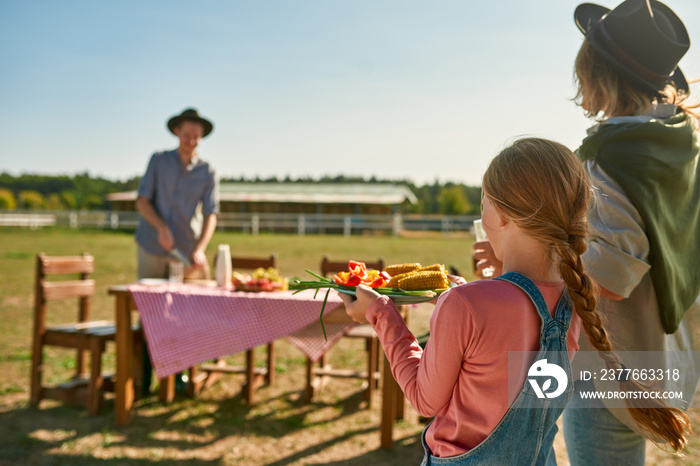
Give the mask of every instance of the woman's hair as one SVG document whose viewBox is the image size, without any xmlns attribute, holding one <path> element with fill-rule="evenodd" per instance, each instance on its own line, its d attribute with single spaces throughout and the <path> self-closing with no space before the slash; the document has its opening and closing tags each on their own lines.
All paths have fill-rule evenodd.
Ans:
<svg viewBox="0 0 700 466">
<path fill-rule="evenodd" d="M 574 100 L 580 106 L 586 105 L 585 113 L 588 118 L 623 116 L 644 114 L 654 102 L 674 104 L 690 115 L 696 118 L 700 117 L 698 110 L 700 103 L 692 104 L 687 100 L 688 94 L 678 91 L 671 85 L 666 85 L 664 89 L 655 94 L 631 83 L 624 73 L 608 63 L 589 41 L 584 39 L 575 61 L 575 69 L 574 78 L 577 84 L 577 93 Z"/>
<path fill-rule="evenodd" d="M 583 327 L 591 343 L 605 361 L 608 368 L 617 370 L 624 367 L 615 353 L 601 315 L 596 309 L 597 299 L 597 284 L 586 274 L 581 256 L 588 248 L 588 208 L 593 196 L 589 179 L 581 163 L 569 149 L 556 142 L 535 138 L 522 138 L 503 150 L 490 164 L 483 178 L 483 191 L 501 215 L 516 225 L 546 248 L 550 260 L 557 265 L 559 273 L 565 283 L 575 311 L 582 320 Z M 683 412 L 656 400 L 644 400 L 646 404 L 627 404 L 632 417 L 644 433 L 653 438 L 661 437 L 677 451 L 686 444 L 685 431 L 690 429 L 689 420 Z M 622 391 L 637 391 L 648 389 L 634 380 L 619 382 Z"/>
</svg>

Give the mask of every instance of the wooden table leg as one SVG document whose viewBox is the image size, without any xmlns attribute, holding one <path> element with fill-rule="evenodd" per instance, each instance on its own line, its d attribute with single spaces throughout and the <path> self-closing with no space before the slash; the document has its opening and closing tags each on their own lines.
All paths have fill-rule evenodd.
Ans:
<svg viewBox="0 0 700 466">
<path fill-rule="evenodd" d="M 268 385 L 272 385 L 275 380 L 275 363 L 276 359 L 275 354 L 275 347 L 274 342 L 270 342 L 267 346 L 267 364 L 268 370 L 265 377 Z"/>
<path fill-rule="evenodd" d="M 381 437 L 380 445 L 382 449 L 391 449 L 393 442 L 393 429 L 396 416 L 396 410 L 399 387 L 392 374 L 390 365 L 385 355 L 382 373 L 382 411 L 380 431 Z"/>
<path fill-rule="evenodd" d="M 131 422 L 131 411 L 134 400 L 133 359 L 133 338 L 131 324 L 131 318 L 129 304 L 129 293 L 116 294 L 116 375 L 115 398 L 115 418 L 117 426 L 122 426 Z"/>
<path fill-rule="evenodd" d="M 368 370 L 369 378 L 366 390 L 364 392 L 363 397 L 367 402 L 367 407 L 371 410 L 376 386 L 378 381 L 375 376 L 378 369 L 379 342 L 376 337 L 367 341 L 368 357 Z"/>
<path fill-rule="evenodd" d="M 405 418 L 406 405 L 404 395 L 400 387 L 393 376 L 389 362 L 384 354 L 382 374 L 382 413 L 380 430 L 381 438 L 380 446 L 384 449 L 391 449 L 393 442 L 393 428 L 396 420 L 401 420 Z M 400 306 L 400 311 L 405 321 L 409 323 L 410 311 L 409 306 Z"/>
<path fill-rule="evenodd" d="M 159 380 L 159 389 L 158 393 L 160 401 L 167 404 L 171 403 L 174 399 L 175 395 L 175 374 L 172 374 L 164 378 Z"/>
<path fill-rule="evenodd" d="M 401 420 L 405 419 L 407 406 L 405 397 L 401 389 L 395 381 L 394 384 L 396 391 L 395 420 Z M 411 305 L 401 305 L 400 311 L 405 322 L 408 327 L 410 324 L 410 313 Z"/>
<path fill-rule="evenodd" d="M 406 418 L 406 410 L 407 406 L 405 397 L 399 385 L 394 380 L 395 391 L 396 389 L 395 402 L 395 420 L 402 420 Z"/>
<path fill-rule="evenodd" d="M 309 403 L 314 397 L 314 386 L 315 380 L 314 369 L 315 363 L 311 359 L 307 357 L 306 360 L 306 385 L 304 395 L 304 402 Z"/>
<path fill-rule="evenodd" d="M 249 404 L 253 404 L 254 400 L 255 382 L 255 350 L 256 349 L 252 348 L 246 351 L 246 384 L 244 388 L 244 397 L 245 401 Z"/>
</svg>

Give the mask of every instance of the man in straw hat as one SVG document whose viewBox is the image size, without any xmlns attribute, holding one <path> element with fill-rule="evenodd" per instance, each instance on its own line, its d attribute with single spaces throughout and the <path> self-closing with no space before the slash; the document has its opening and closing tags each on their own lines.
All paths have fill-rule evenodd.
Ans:
<svg viewBox="0 0 700 466">
<path fill-rule="evenodd" d="M 688 104 L 689 84 L 677 64 L 690 47 L 689 36 L 680 18 L 667 6 L 655 0 L 626 0 L 612 10 L 595 4 L 580 4 L 575 11 L 575 22 L 585 37 L 576 59 L 577 102 L 596 123 L 577 151 L 597 191 L 597 203 L 589 215 L 589 248 L 582 257 L 588 274 L 597 282 L 601 295 L 597 308 L 606 317 L 609 335 L 600 335 L 600 341 L 609 339 L 626 351 L 619 356 L 629 368 L 655 370 L 655 374 L 670 374 L 677 369 L 678 377 L 655 378 L 659 389 L 683 391 L 684 399 L 667 401 L 679 409 L 687 409 L 697 386 L 700 367 L 693 328 L 700 314 L 700 161 L 697 106 Z M 599 367 L 597 379 L 576 381 L 574 395 L 562 418 L 570 464 L 644 464 L 647 433 L 639 431 L 620 403 L 607 400 L 584 400 L 582 393 L 603 392 L 620 384 L 605 385 Z M 581 338 L 581 358 L 601 345 Z"/>
<path fill-rule="evenodd" d="M 136 241 L 138 245 L 138 278 L 168 278 L 170 261 L 180 260 L 189 266 L 185 275 L 209 278 L 209 268 L 205 252 L 216 226 L 219 209 L 219 196 L 218 181 L 213 166 L 199 158 L 196 149 L 201 139 L 209 135 L 213 129 L 212 123 L 199 115 L 195 109 L 187 109 L 168 120 L 167 127 L 180 141 L 177 149 L 152 154 L 145 174 L 140 181 L 136 206 L 141 215 L 136 234 Z M 148 393 L 151 373 L 150 361 L 146 354 L 143 387 L 144 394 Z"/>
</svg>

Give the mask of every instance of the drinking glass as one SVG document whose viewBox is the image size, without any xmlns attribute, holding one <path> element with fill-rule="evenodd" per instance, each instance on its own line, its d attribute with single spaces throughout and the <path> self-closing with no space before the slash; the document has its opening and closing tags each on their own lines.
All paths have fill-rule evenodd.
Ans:
<svg viewBox="0 0 700 466">
<path fill-rule="evenodd" d="M 476 239 L 477 242 L 482 241 L 488 241 L 487 235 L 483 227 L 481 219 L 478 219 L 473 222 Z M 482 270 L 482 274 L 484 278 L 489 278 L 493 276 L 495 268 L 491 266 L 486 268 Z"/>
<path fill-rule="evenodd" d="M 184 283 L 184 271 L 185 267 L 183 262 L 177 261 L 169 261 L 169 281 L 173 283 Z"/>
</svg>

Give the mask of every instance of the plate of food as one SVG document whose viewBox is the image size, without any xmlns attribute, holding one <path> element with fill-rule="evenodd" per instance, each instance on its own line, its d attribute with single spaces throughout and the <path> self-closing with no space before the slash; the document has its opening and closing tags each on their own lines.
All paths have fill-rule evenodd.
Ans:
<svg viewBox="0 0 700 466">
<path fill-rule="evenodd" d="M 266 292 L 279 291 L 288 289 L 288 279 L 279 275 L 279 271 L 275 268 L 258 268 L 250 275 L 233 272 L 232 277 L 233 284 L 236 291 L 257 292 Z"/>
<path fill-rule="evenodd" d="M 361 284 L 371 287 L 380 294 L 388 296 L 397 304 L 405 304 L 425 302 L 435 299 L 440 294 L 450 288 L 451 283 L 442 264 L 435 264 L 428 266 L 423 266 L 419 263 L 411 263 L 390 265 L 381 271 L 373 269 L 367 269 L 364 263 L 356 261 L 349 261 L 347 272 L 340 272 L 331 279 L 319 275 L 306 269 L 306 271 L 317 279 L 315 280 L 304 281 L 296 280 L 288 288 L 296 290 L 329 288 L 345 294 L 355 295 L 356 287 Z"/>
<path fill-rule="evenodd" d="M 321 311 L 321 322 L 325 337 L 322 318 L 329 291 L 333 290 L 354 296 L 358 285 L 362 284 L 371 287 L 378 293 L 389 297 L 396 305 L 415 304 L 435 300 L 443 292 L 450 289 L 451 283 L 442 264 L 435 264 L 428 266 L 423 266 L 419 263 L 411 263 L 390 265 L 382 270 L 368 269 L 364 263 L 351 260 L 348 264 L 348 272 L 338 272 L 331 280 L 306 269 L 316 279 L 303 281 L 296 279 L 289 285 L 289 289 L 297 292 L 310 289 L 318 290 L 327 289 Z"/>
</svg>

